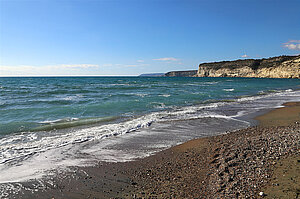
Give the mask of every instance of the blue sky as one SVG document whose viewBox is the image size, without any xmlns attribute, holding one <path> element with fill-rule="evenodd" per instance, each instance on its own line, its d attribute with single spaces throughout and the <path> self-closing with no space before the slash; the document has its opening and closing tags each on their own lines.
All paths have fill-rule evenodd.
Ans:
<svg viewBox="0 0 300 199">
<path fill-rule="evenodd" d="M 163 72 L 174 70 L 182 70 L 197 69 L 198 65 L 203 62 L 240 59 L 245 58 L 257 58 L 284 55 L 300 54 L 300 0 L 183 0 L 179 1 L 173 0 L 0 0 L 0 76 L 41 75 L 137 75 L 142 73 Z"/>
</svg>

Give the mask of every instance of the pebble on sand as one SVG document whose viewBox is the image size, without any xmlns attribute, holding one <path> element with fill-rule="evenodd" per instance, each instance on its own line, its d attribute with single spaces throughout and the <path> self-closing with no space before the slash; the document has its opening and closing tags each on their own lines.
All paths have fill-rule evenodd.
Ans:
<svg viewBox="0 0 300 199">
<path fill-rule="evenodd" d="M 259 194 L 260 196 L 264 196 L 264 192 L 260 192 Z"/>
</svg>

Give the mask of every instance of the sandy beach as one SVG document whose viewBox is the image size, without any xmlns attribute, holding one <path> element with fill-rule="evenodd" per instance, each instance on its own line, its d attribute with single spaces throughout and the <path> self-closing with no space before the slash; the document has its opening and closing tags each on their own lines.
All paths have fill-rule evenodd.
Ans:
<svg viewBox="0 0 300 199">
<path fill-rule="evenodd" d="M 101 162 L 95 167 L 78 167 L 70 175 L 55 178 L 53 185 L 46 188 L 46 190 L 33 193 L 21 193 L 17 198 L 298 198 L 300 193 L 300 179 L 299 175 L 300 163 L 299 149 L 300 145 L 300 102 L 283 104 L 285 107 L 276 109 L 256 118 L 260 125 L 217 136 L 196 139 L 160 152 L 152 156 L 134 161 L 122 163 L 105 163 Z"/>
</svg>

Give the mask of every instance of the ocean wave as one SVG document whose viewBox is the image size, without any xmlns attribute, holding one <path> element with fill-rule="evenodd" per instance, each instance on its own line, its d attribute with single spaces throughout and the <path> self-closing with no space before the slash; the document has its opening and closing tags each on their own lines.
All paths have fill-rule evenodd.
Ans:
<svg viewBox="0 0 300 199">
<path fill-rule="evenodd" d="M 146 93 L 134 93 L 131 95 L 135 95 L 140 97 L 144 97 L 150 95 Z"/>
<path fill-rule="evenodd" d="M 157 114 L 151 114 L 125 122 L 113 124 L 108 124 L 100 126 L 81 129 L 76 130 L 68 132 L 69 133 L 58 134 L 54 132 L 44 135 L 40 135 L 37 133 L 29 133 L 18 135 L 13 135 L 14 142 L 12 142 L 11 137 L 3 138 L 0 141 L 0 165 L 8 162 L 17 161 L 26 157 L 38 153 L 72 144 L 85 142 L 94 140 L 105 139 L 112 136 L 116 136 L 131 132 L 141 128 L 149 126 L 153 122 L 157 119 L 155 116 Z M 40 129 L 41 130 L 45 130 L 45 127 Z M 34 139 L 29 139 L 30 137 L 34 137 Z"/>
<path fill-rule="evenodd" d="M 49 120 L 47 120 L 39 122 L 37 123 L 44 124 L 51 124 L 58 123 L 67 122 L 79 120 L 79 118 L 62 118 L 64 119 Z"/>
<path fill-rule="evenodd" d="M 66 118 L 55 120 L 51 120 L 41 121 L 42 126 L 32 129 L 33 132 L 24 133 L 20 135 L 16 135 L 10 136 L 0 139 L 0 164 L 11 161 L 37 153 L 75 143 L 80 143 L 93 140 L 105 139 L 111 136 L 117 136 L 134 131 L 138 130 L 138 129 L 150 126 L 153 122 L 170 121 L 188 119 L 193 119 L 203 117 L 224 117 L 224 116 L 202 111 L 202 114 L 196 113 L 200 110 L 220 106 L 221 103 L 214 103 L 216 104 L 211 104 L 195 107 L 194 106 L 181 108 L 169 111 L 154 112 L 125 122 L 106 124 L 94 127 L 89 127 L 81 129 L 73 130 L 68 133 L 54 135 L 58 132 L 50 132 L 53 130 L 78 126 L 94 124 L 95 123 L 112 121 L 116 119 L 114 117 L 98 118 L 81 119 L 75 118 Z M 165 108 L 165 104 L 159 104 L 159 108 Z M 43 131 L 43 134 L 37 133 Z M 49 133 L 45 133 L 44 131 L 49 131 Z"/>
<path fill-rule="evenodd" d="M 234 91 L 236 89 L 231 88 L 229 89 L 222 89 L 225 91 Z"/>
<path fill-rule="evenodd" d="M 209 85 L 218 84 L 220 82 L 216 81 L 211 81 L 213 82 L 203 82 L 203 85 Z"/>
<path fill-rule="evenodd" d="M 40 122 L 39 123 L 44 125 L 31 129 L 31 131 L 47 131 L 59 129 L 64 129 L 79 126 L 89 125 L 99 123 L 110 122 L 115 120 L 119 118 L 119 117 L 112 116 L 110 117 L 90 118 L 80 118 L 82 119 L 76 118 L 66 118 L 54 120 L 48 120 Z"/>
<path fill-rule="evenodd" d="M 77 94 L 75 95 L 61 96 L 57 96 L 58 101 L 59 100 L 70 101 L 78 101 L 84 96 L 81 94 Z"/>
<path fill-rule="evenodd" d="M 167 97 L 165 98 L 172 96 L 169 94 L 163 94 L 158 96 L 165 97 Z"/>
</svg>

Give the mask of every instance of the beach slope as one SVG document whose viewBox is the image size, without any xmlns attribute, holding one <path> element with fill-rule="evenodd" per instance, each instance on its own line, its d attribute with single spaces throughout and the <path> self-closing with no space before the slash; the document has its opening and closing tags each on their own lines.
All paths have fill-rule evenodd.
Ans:
<svg viewBox="0 0 300 199">
<path fill-rule="evenodd" d="M 193 140 L 180 145 L 136 163 L 142 165 L 137 169 L 130 170 L 129 172 L 136 182 L 134 192 L 129 197 L 180 198 L 251 198 L 268 197 L 272 198 L 288 196 L 292 198 L 298 197 L 300 184 L 299 177 L 299 168 L 300 162 L 299 149 L 300 131 L 299 120 L 300 108 L 299 103 L 286 103 L 285 107 L 273 110 L 262 116 L 255 118 L 261 122 L 259 126 L 245 129 L 218 136 L 198 139 Z M 281 173 L 287 173 L 285 178 Z"/>
<path fill-rule="evenodd" d="M 72 173 L 54 179 L 54 183 L 43 191 L 19 194 L 18 198 L 143 198 L 258 198 L 262 197 L 273 198 L 298 198 L 300 183 L 299 177 L 300 153 L 300 117 L 299 119 L 300 109 L 299 103 L 286 103 L 285 107 L 276 109 L 256 118 L 260 121 L 260 125 L 217 136 L 195 139 L 145 158 L 130 162 L 116 163 L 107 163 L 99 162 L 97 166 L 87 167 L 79 167 Z"/>
</svg>

